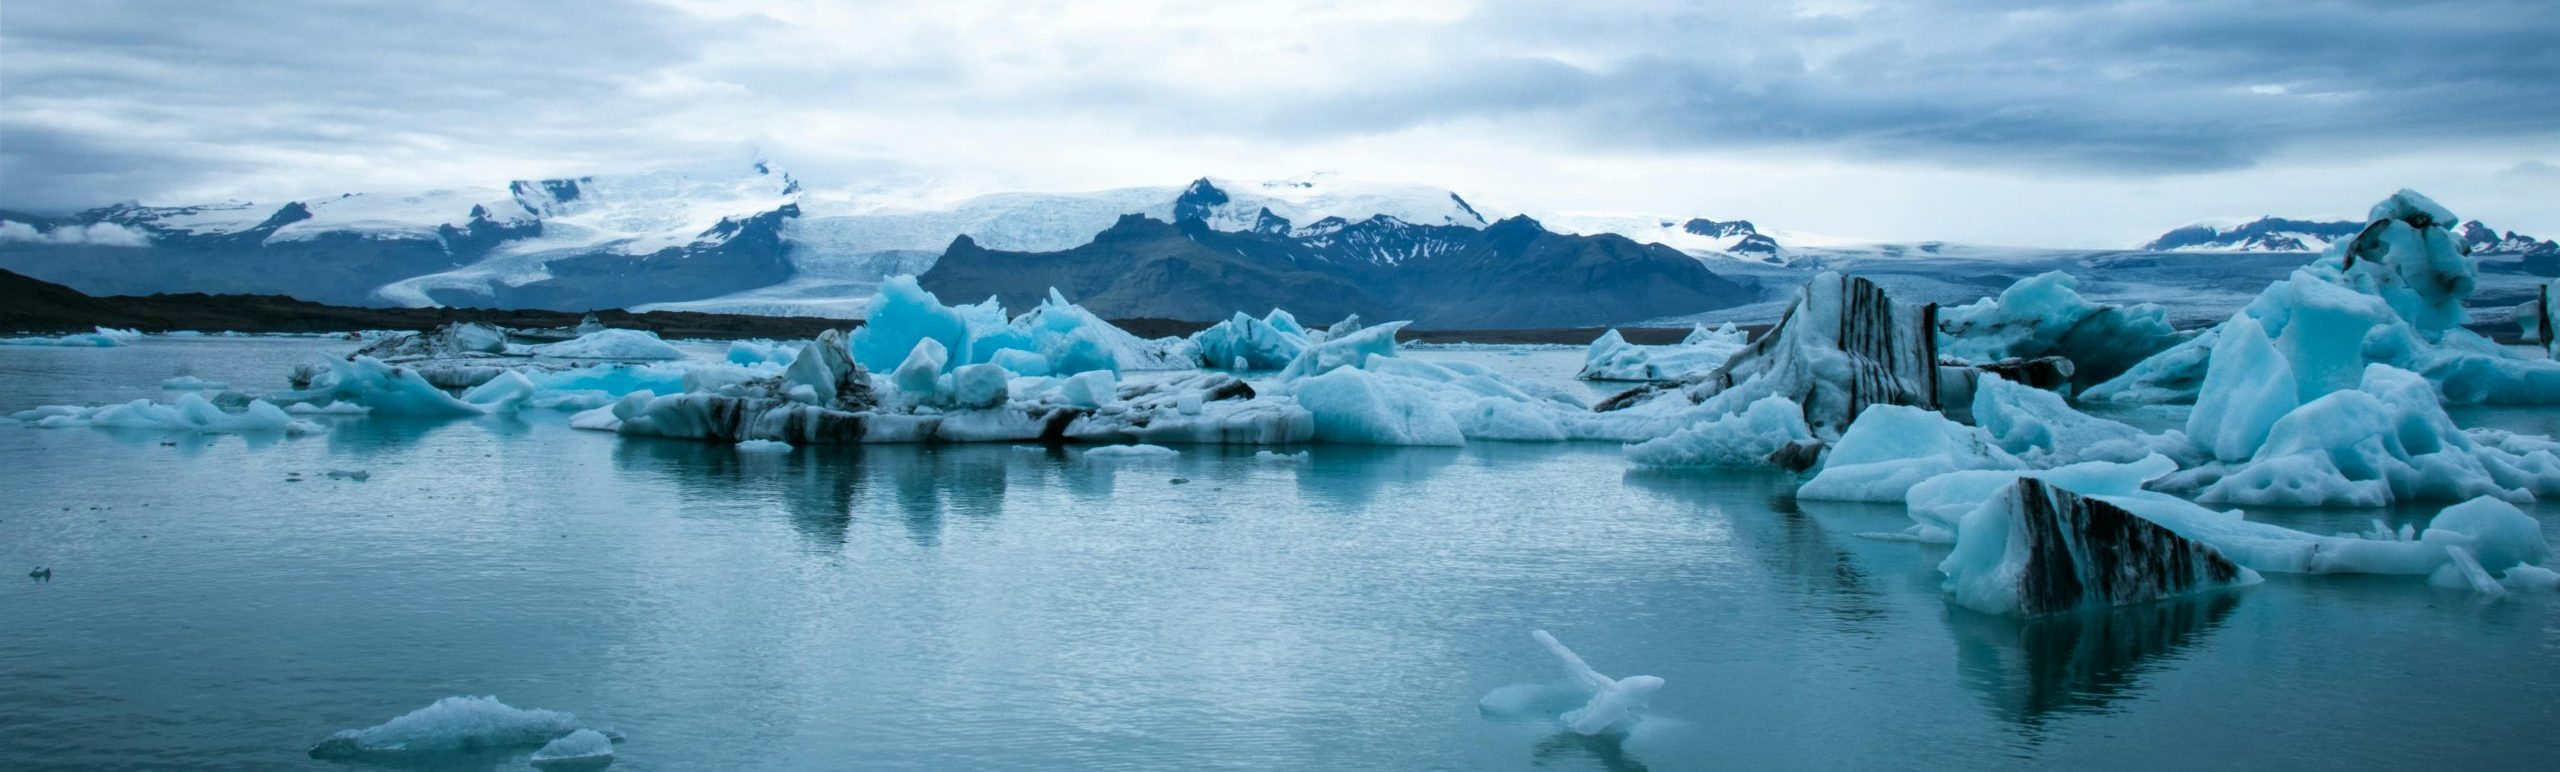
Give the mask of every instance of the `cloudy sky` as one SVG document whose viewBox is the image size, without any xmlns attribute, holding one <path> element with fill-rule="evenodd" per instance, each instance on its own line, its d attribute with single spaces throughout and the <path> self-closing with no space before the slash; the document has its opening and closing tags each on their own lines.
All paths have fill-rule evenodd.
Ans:
<svg viewBox="0 0 2560 772">
<path fill-rule="evenodd" d="M 1768 226 L 1848 236 L 2081 246 L 2121 246 L 2195 219 L 2257 214 L 2350 215 L 2404 185 L 2495 225 L 2560 237 L 2560 14 L 2537 0 L 2039 3 L 2022 0 L 1723 2 L 1444 0 L 1380 2 L 734 2 L 702 0 L 255 2 L 13 0 L 0 12 L 0 207 L 59 212 L 133 197 L 155 204 L 411 190 L 765 155 L 814 186 L 1072 190 L 1334 171 L 1346 177 L 1443 185 L 1500 209 L 1621 211 L 1752 219 Z"/>
</svg>

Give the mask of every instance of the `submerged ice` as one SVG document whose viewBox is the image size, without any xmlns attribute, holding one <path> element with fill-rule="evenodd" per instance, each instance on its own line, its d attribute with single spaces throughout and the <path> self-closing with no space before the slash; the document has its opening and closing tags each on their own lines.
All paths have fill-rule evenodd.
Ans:
<svg viewBox="0 0 2560 772">
<path fill-rule="evenodd" d="M 1614 679 L 1597 671 L 1545 630 L 1534 630 L 1530 635 L 1555 658 L 1565 677 L 1559 682 L 1543 684 L 1519 684 L 1494 690 L 1479 701 L 1479 708 L 1486 714 L 1504 718 L 1549 717 L 1561 721 L 1567 730 L 1584 735 L 1623 733 L 1635 725 L 1665 681 L 1647 674 Z"/>
</svg>

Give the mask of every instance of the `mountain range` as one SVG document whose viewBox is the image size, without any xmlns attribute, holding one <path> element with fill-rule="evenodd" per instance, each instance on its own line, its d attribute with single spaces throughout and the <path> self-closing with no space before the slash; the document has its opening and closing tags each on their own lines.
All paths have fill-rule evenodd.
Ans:
<svg viewBox="0 0 2560 772">
<path fill-rule="evenodd" d="M 279 294 L 342 305 L 664 310 L 857 317 L 882 277 L 908 273 L 956 303 L 994 296 L 1024 308 L 1053 287 L 1107 315 L 1207 320 L 1279 306 L 1316 320 L 1354 313 L 1439 327 L 1528 327 L 1632 323 L 1746 313 L 1779 299 L 1813 270 L 1844 269 L 1906 276 L 1897 290 L 1944 302 L 1967 300 L 2043 265 L 2126 261 L 2125 255 L 2245 254 L 2277 271 L 2355 230 L 2360 222 L 2263 218 L 2236 226 L 2188 225 L 2129 252 L 1850 241 L 1764 228 L 1748 220 L 1559 212 L 1532 217 L 1485 208 L 1441 187 L 1352 183 L 1326 173 L 1276 181 L 1197 180 L 1185 185 L 1061 193 L 1015 192 L 949 198 L 889 185 L 816 190 L 762 161 L 394 195 L 361 192 L 264 206 L 239 202 L 156 207 L 130 202 L 59 216 L 0 211 L 0 267 L 96 294 L 196 292 Z M 2459 231 L 2491 271 L 2560 274 L 2560 245 L 2473 222 Z"/>
</svg>

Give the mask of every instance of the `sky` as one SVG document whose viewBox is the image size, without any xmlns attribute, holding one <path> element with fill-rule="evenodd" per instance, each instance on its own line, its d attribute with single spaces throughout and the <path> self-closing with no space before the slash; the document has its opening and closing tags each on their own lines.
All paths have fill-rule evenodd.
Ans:
<svg viewBox="0 0 2560 772">
<path fill-rule="evenodd" d="M 1727 2 L 1443 0 L 1381 2 L 589 0 L 571 3 L 279 0 L 243 3 L 17 0 L 0 5 L 0 207 L 56 213 L 129 199 L 168 204 L 423 190 L 764 156 L 817 189 L 1075 190 L 1334 172 L 1344 178 L 1439 185 L 1506 212 L 1600 211 L 1752 220 L 1766 227 L 1852 237 L 2054 246 L 2128 247 L 2181 223 L 2262 215 L 2351 217 L 2403 186 L 2497 227 L 2560 237 L 2560 17 L 2545 1 L 2037 2 L 2022 0 Z"/>
</svg>

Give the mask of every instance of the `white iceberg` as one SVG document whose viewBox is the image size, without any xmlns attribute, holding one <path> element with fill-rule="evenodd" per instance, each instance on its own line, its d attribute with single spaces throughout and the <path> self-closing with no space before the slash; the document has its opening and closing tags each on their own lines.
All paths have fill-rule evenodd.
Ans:
<svg viewBox="0 0 2560 772">
<path fill-rule="evenodd" d="M 192 375 L 180 375 L 163 380 L 160 385 L 161 390 L 174 391 L 222 391 L 229 388 L 228 383 L 208 380 Z"/>
<path fill-rule="evenodd" d="M 1560 720 L 1569 731 L 1586 736 L 1625 732 L 1634 726 L 1665 683 L 1661 678 L 1645 675 L 1616 679 L 1600 673 L 1543 629 L 1530 633 L 1557 661 L 1566 676 L 1559 684 L 1526 684 L 1503 687 L 1488 694 L 1479 701 L 1480 711 L 1497 716 L 1551 715 Z"/>
<path fill-rule="evenodd" d="M 99 327 L 93 332 L 49 337 L 37 336 L 0 338 L 0 345 L 59 347 L 116 347 L 124 345 L 128 341 L 140 337 L 141 333 L 134 330 Z"/>
<path fill-rule="evenodd" d="M 2485 444 L 2472 433 L 2460 429 L 2445 412 L 2434 389 L 2421 375 L 2376 363 L 2367 368 L 2357 389 L 2333 392 L 2283 413 L 2266 428 L 2263 441 L 2236 460 L 2205 464 L 2162 480 L 2165 489 L 2199 491 L 2198 500 L 2211 503 L 2300 506 L 2381 506 L 2403 501 L 2459 501 L 2483 495 L 2520 503 L 2560 494 L 2560 447 L 2496 434 L 2501 444 Z M 2212 403 L 2199 403 L 2201 413 Z"/>
<path fill-rule="evenodd" d="M 107 429 L 134 429 L 219 434 L 278 433 L 296 436 L 321 431 L 318 424 L 293 418 L 286 410 L 263 400 L 250 400 L 240 413 L 227 412 L 197 392 L 184 392 L 168 405 L 141 398 L 130 403 L 90 407 L 59 405 L 14 412 L 13 417 L 36 428 L 89 427 Z"/>
<path fill-rule="evenodd" d="M 604 329 L 561 342 L 532 346 L 527 350 L 534 355 L 554 358 L 629 361 L 653 361 L 683 359 L 684 353 L 649 331 L 622 329 Z"/>
<path fill-rule="evenodd" d="M 932 339 L 944 348 L 947 367 L 992 362 L 1022 375 L 1066 375 L 1093 370 L 1109 371 L 1187 369 L 1200 361 L 1190 342 L 1179 338 L 1144 340 L 1112 325 L 1066 299 L 1053 288 L 1043 305 L 1010 320 L 993 298 L 974 305 L 951 307 L 920 287 L 913 276 L 900 275 L 883 281 L 866 314 L 864 325 L 850 337 L 852 359 L 875 371 L 894 371 L 922 340 Z"/>
<path fill-rule="evenodd" d="M 512 708 L 494 697 L 452 696 L 370 728 L 343 730 L 310 748 L 309 755 L 317 759 L 349 759 L 410 754 L 463 752 L 509 748 L 535 748 L 584 729 L 573 714 L 553 710 Z"/>
<path fill-rule="evenodd" d="M 603 732 L 582 728 L 546 743 L 529 757 L 529 763 L 538 768 L 548 770 L 577 769 L 600 769 L 610 764 L 614 756 L 613 740 Z"/>
<path fill-rule="evenodd" d="M 1575 377 L 1585 380 L 1618 381 L 1676 381 L 1704 374 L 1722 365 L 1746 346 L 1746 335 L 1729 322 L 1714 330 L 1698 324 L 1681 343 L 1664 346 L 1642 346 L 1628 343 L 1616 328 L 1606 331 L 1588 347 L 1584 366 Z"/>
<path fill-rule="evenodd" d="M 1953 550 L 1940 564 L 1947 590 L 1959 604 L 1987 613 L 2038 616 L 2095 607 L 2141 603 L 2199 591 L 2257 583 L 2260 576 L 2225 557 L 2211 545 L 2188 538 L 2103 499 L 2083 495 L 2034 477 L 2020 476 L 1961 520 Z"/>
<path fill-rule="evenodd" d="M 1804 499 L 1901 503 L 1916 484 L 1939 475 L 1964 470 L 2011 470 L 2024 468 L 2027 464 L 1998 445 L 1984 430 L 1955 423 L 1936 412 L 1898 405 L 1873 405 L 1863 412 L 1831 449 L 1820 472 L 1798 489 L 1797 496 Z"/>
<path fill-rule="evenodd" d="M 2460 304 L 2476 283 L 2475 268 L 2448 231 L 2442 208 L 2412 192 L 2404 191 L 2375 206 L 2371 222 L 2358 237 L 2338 241 L 2321 258 L 2268 287 L 2239 314 L 2254 322 L 2295 376 L 2299 400 L 2306 403 L 2330 392 L 2353 388 L 2368 364 L 2386 364 L 2423 375 L 2448 402 L 2529 405 L 2560 404 L 2560 362 L 2525 358 L 2459 325 L 2469 317 Z M 2221 336 L 2237 332 L 2227 323 L 2139 363 L 2119 377 L 2087 389 L 2086 399 L 2127 402 L 2183 402 L 2197 400 Z"/>
</svg>

